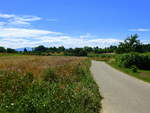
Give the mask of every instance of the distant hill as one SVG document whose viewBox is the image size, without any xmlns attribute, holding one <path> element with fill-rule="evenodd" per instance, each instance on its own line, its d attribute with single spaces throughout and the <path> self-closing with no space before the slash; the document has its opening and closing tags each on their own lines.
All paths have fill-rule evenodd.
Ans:
<svg viewBox="0 0 150 113">
<path fill-rule="evenodd" d="M 17 48 L 16 51 L 24 51 L 24 49 L 25 48 L 28 50 L 26 51 L 32 51 L 32 48 L 31 47 L 24 47 L 24 48 Z"/>
</svg>

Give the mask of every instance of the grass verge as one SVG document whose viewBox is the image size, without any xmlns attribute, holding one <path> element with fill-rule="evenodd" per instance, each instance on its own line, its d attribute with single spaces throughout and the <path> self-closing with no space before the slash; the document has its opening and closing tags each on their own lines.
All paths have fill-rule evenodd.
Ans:
<svg viewBox="0 0 150 113">
<path fill-rule="evenodd" d="M 107 62 L 107 64 L 108 64 L 114 68 L 119 70 L 129 75 L 137 78 L 146 82 L 150 83 L 150 70 L 139 70 L 139 68 L 137 72 L 133 72 L 132 69 L 122 67 L 118 66 L 115 62 Z"/>
</svg>

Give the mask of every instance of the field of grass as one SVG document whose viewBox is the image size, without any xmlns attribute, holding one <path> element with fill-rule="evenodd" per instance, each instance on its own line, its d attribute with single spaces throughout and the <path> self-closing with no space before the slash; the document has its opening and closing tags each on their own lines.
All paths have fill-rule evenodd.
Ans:
<svg viewBox="0 0 150 113">
<path fill-rule="evenodd" d="M 0 53 L 0 57 L 5 56 L 22 56 L 22 54 L 14 53 Z"/>
<path fill-rule="evenodd" d="M 71 69 L 72 66 L 77 64 L 78 63 L 85 58 L 71 57 L 66 57 L 60 56 L 62 57 L 54 56 L 56 57 L 52 56 L 3 56 L 1 57 L 0 58 L 0 70 L 1 72 L 5 71 L 16 72 L 22 75 L 24 75 L 29 72 L 30 72 L 37 78 L 41 76 L 44 72 L 46 69 L 51 68 L 55 68 L 62 67 L 64 68 L 68 66 L 69 67 L 70 65 L 70 68 L 67 69 L 66 73 L 70 71 L 68 70 Z M 59 71 L 61 74 L 60 70 Z M 66 70 L 65 68 L 64 70 Z M 68 65 L 65 65 L 66 64 Z"/>
<path fill-rule="evenodd" d="M 0 113 L 99 113 L 101 106 L 100 102 L 102 98 L 99 93 L 99 89 L 92 77 L 89 69 L 90 67 L 90 61 L 86 58 L 80 57 L 46 56 L 1 56 L 0 59 Z"/>
</svg>

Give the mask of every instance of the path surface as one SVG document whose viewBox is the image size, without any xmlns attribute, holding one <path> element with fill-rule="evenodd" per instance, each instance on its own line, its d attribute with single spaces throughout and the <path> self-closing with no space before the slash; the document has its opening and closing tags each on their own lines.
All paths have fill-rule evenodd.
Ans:
<svg viewBox="0 0 150 113">
<path fill-rule="evenodd" d="M 111 67 L 107 64 L 103 62 L 93 61 L 92 60 L 92 65 L 91 70 L 95 80 L 100 87 L 100 91 L 102 95 L 104 98 L 102 103 L 103 109 L 102 113 L 150 113 L 150 84 L 146 83 L 142 81 L 127 75 Z"/>
</svg>

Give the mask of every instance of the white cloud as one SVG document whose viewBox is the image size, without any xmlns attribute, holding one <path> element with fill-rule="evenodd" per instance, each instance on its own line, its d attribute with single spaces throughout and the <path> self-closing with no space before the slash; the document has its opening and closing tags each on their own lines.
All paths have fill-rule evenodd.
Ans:
<svg viewBox="0 0 150 113">
<path fill-rule="evenodd" d="M 150 29 L 140 28 L 136 29 L 129 29 L 129 31 L 133 31 L 142 32 L 150 32 Z"/>
<path fill-rule="evenodd" d="M 33 16 L 25 15 L 21 16 L 10 14 L 0 14 L 0 18 L 8 19 L 7 20 L 7 22 L 4 22 L 8 24 L 6 25 L 30 25 L 31 23 L 29 22 L 41 20 L 42 18 L 37 16 Z"/>
<path fill-rule="evenodd" d="M 51 34 L 52 35 L 57 35 L 62 34 L 58 32 L 54 32 L 46 30 L 32 29 L 18 28 L 0 28 L 0 37 L 6 37 L 4 38 L 9 37 L 13 37 L 11 38 L 18 37 L 23 38 L 27 37 L 31 37 L 30 38 L 42 36 Z"/>
<path fill-rule="evenodd" d="M 36 29 L 30 28 L 30 26 L 27 26 L 25 29 L 24 26 L 15 26 L 18 25 L 30 25 L 32 21 L 37 21 L 42 19 L 41 17 L 33 16 L 21 16 L 10 14 L 0 14 L 0 18 L 2 18 L 6 20 L 7 21 L 0 22 L 0 46 L 8 47 L 13 48 L 32 47 L 39 46 L 37 45 L 53 46 L 59 46 L 63 45 L 68 48 L 71 47 L 79 47 L 90 46 L 95 47 L 93 46 L 106 47 L 112 45 L 116 45 L 122 40 L 119 40 L 111 38 L 99 38 L 96 36 L 92 35 L 89 33 L 84 34 L 76 37 L 67 35 L 62 34 L 64 33 L 49 31 L 50 30 Z M 58 21 L 55 19 L 49 19 L 49 21 Z"/>
<path fill-rule="evenodd" d="M 96 36 L 89 33 L 85 33 L 87 34 L 80 35 L 80 38 L 85 38 L 83 39 L 91 38 L 92 36 L 92 38 L 96 37 Z"/>
<path fill-rule="evenodd" d="M 0 14 L 0 18 L 15 18 L 16 16 L 12 14 Z"/>
<path fill-rule="evenodd" d="M 71 47 L 79 47 L 90 46 L 95 47 L 93 46 L 106 47 L 111 45 L 115 45 L 117 44 L 122 40 L 112 39 L 106 39 L 98 38 L 96 39 L 92 37 L 89 39 L 83 38 L 79 38 L 83 36 L 83 35 L 78 37 L 74 37 L 66 35 L 64 35 L 58 32 L 54 32 L 45 30 L 35 29 L 11 28 L 0 28 L 0 46 L 15 48 L 28 47 L 34 47 L 39 45 L 52 46 L 59 46 L 63 45 L 68 48 Z M 86 34 L 85 35 L 86 37 Z"/>
</svg>

